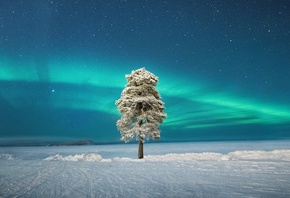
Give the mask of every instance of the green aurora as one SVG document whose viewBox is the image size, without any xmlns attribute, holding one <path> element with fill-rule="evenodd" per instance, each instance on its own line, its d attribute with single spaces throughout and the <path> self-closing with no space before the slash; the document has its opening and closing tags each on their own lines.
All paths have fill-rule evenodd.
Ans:
<svg viewBox="0 0 290 198">
<path fill-rule="evenodd" d="M 259 101 L 255 99 L 220 90 L 218 92 L 205 83 L 203 84 L 193 79 L 177 78 L 165 73 L 161 70 L 154 71 L 160 80 L 159 84 L 157 88 L 165 99 L 167 118 L 164 123 L 164 127 L 169 127 L 173 129 L 190 129 L 253 124 L 268 125 L 290 125 L 290 109 L 289 107 L 273 103 Z M 130 73 L 132 69 L 137 69 L 130 65 L 126 68 L 120 66 L 120 63 L 105 61 L 70 60 L 70 61 L 56 59 L 48 61 L 46 79 L 41 79 L 36 64 L 30 61 L 25 65 L 14 66 L 13 61 L 2 61 L 0 65 L 0 78 L 1 82 L 37 83 L 47 83 L 51 85 L 49 88 L 50 94 L 48 104 L 51 108 L 62 109 L 62 108 L 94 111 L 98 111 L 115 116 L 120 116 L 114 104 L 120 93 L 126 83 L 124 75 Z M 1 95 L 8 103 L 16 108 L 21 106 L 26 97 L 29 97 L 29 93 L 23 93 L 26 91 L 16 89 L 12 91 L 1 89 Z M 72 88 L 66 89 L 58 88 L 59 85 L 64 85 Z M 113 72 L 111 68 L 115 68 Z"/>
</svg>

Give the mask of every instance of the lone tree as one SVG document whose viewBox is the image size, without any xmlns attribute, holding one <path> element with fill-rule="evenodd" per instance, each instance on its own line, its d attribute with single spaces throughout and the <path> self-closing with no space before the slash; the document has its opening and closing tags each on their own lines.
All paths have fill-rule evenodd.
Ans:
<svg viewBox="0 0 290 198">
<path fill-rule="evenodd" d="M 121 134 L 121 139 L 128 143 L 135 135 L 139 142 L 138 157 L 139 159 L 143 158 L 144 154 L 143 149 L 143 144 L 145 139 L 151 139 L 155 140 L 160 138 L 160 133 L 159 124 L 161 124 L 166 115 L 163 111 L 165 109 L 164 104 L 161 100 L 161 97 L 157 90 L 153 87 L 158 84 L 158 77 L 153 74 L 149 72 L 144 68 L 142 68 L 135 71 L 134 70 L 129 74 L 125 76 L 128 83 L 125 88 L 122 92 L 120 99 L 116 101 L 116 104 L 120 113 L 124 115 L 117 121 L 117 127 Z"/>
</svg>

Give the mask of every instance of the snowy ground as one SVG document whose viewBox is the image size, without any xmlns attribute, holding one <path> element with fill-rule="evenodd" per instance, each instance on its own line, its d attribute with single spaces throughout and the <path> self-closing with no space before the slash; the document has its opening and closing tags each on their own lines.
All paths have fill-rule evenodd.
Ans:
<svg viewBox="0 0 290 198">
<path fill-rule="evenodd" d="M 264 141 L 262 142 L 210 142 L 188 143 L 145 143 L 145 159 L 137 161 L 137 144 L 90 146 L 48 147 L 0 147 L 0 197 L 274 197 L 290 197 L 290 141 Z"/>
</svg>

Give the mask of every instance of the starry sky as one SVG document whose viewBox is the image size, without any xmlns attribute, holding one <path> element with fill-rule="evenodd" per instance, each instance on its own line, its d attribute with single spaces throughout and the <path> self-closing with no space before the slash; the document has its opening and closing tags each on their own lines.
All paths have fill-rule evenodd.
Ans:
<svg viewBox="0 0 290 198">
<path fill-rule="evenodd" d="M 85 0 L 37 0 L 1 0 L 0 5 L 0 141 L 27 139 L 28 140 L 51 141 L 88 139 L 100 143 L 120 142 L 120 135 L 116 127 L 116 122 L 121 116 L 115 104 L 126 84 L 125 74 L 143 67 L 160 78 L 157 87 L 164 101 L 168 117 L 161 126 L 161 141 L 253 140 L 276 139 L 290 139 L 290 3 L 286 0 L 260 0 L 256 1 L 240 0 L 177 0 Z"/>
</svg>

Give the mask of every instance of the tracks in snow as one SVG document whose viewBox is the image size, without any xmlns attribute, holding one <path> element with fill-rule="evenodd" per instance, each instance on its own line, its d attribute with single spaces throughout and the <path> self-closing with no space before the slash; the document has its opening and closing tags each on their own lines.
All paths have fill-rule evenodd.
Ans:
<svg viewBox="0 0 290 198">
<path fill-rule="evenodd" d="M 282 197 L 290 194 L 290 190 L 288 188 L 290 184 L 290 171 L 288 162 L 280 162 L 216 161 L 176 162 L 166 162 L 154 163 L 144 162 L 140 163 L 132 162 L 115 162 L 111 163 L 93 162 L 74 162 L 52 161 L 26 160 L 7 160 L 1 161 L 0 180 L 0 197 L 107 197 L 170 197 L 209 197 L 213 196 L 218 197 L 232 197 L 229 195 L 235 195 L 236 197 L 253 196 L 261 195 L 275 197 Z"/>
</svg>

